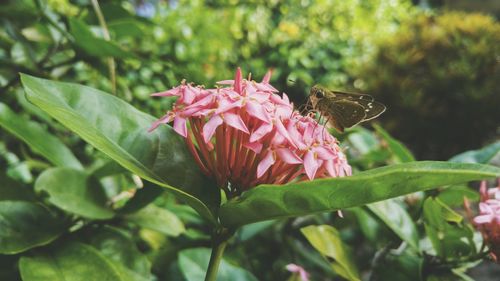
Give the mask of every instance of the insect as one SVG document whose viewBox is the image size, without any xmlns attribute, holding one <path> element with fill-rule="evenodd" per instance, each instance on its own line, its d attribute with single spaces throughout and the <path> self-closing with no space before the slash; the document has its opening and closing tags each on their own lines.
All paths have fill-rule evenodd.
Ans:
<svg viewBox="0 0 500 281">
<path fill-rule="evenodd" d="M 309 101 L 314 109 L 327 118 L 327 123 L 331 125 L 339 131 L 343 132 L 345 128 L 352 127 L 362 122 L 374 119 L 383 113 L 386 109 L 385 105 L 374 100 L 372 96 L 365 94 L 348 93 L 329 90 L 319 85 L 315 85 L 310 89 Z"/>
</svg>

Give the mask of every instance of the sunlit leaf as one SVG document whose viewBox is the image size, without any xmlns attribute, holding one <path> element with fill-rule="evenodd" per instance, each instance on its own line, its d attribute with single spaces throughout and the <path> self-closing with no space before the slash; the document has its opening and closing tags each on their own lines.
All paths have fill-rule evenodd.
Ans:
<svg viewBox="0 0 500 281">
<path fill-rule="evenodd" d="M 217 208 L 220 198 L 218 189 L 214 184 L 203 176 L 186 147 L 183 139 L 179 136 L 168 126 L 162 126 L 151 133 L 146 132 L 155 118 L 139 111 L 125 102 L 113 96 L 91 88 L 75 84 L 57 82 L 33 77 L 26 75 L 22 75 L 22 82 L 26 92 L 27 99 L 101 151 L 127 169 L 145 179 L 162 186 L 189 204 L 206 218 L 215 221 L 212 210 Z"/>
<path fill-rule="evenodd" d="M 423 161 L 392 165 L 363 172 L 350 177 L 323 179 L 288 184 L 283 186 L 273 185 L 263 185 L 256 187 L 229 201 L 222 206 L 220 212 L 221 220 L 224 225 L 233 227 L 264 220 L 276 218 L 281 218 L 342 209 L 371 203 L 419 191 L 427 190 L 441 186 L 461 183 L 469 181 L 500 177 L 500 168 L 486 165 L 428 161 Z"/>
<path fill-rule="evenodd" d="M 348 248 L 342 241 L 338 232 L 334 227 L 326 225 L 322 225 L 318 226 L 310 226 L 302 228 L 301 231 L 314 248 L 320 252 L 325 257 L 329 258 L 332 266 L 336 273 L 348 280 L 357 281 L 361 280 L 357 269 L 354 264 Z"/>
</svg>

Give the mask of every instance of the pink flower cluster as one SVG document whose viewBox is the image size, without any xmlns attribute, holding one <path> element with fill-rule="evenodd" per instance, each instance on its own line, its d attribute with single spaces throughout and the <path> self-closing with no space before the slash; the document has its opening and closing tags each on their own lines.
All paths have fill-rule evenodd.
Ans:
<svg viewBox="0 0 500 281">
<path fill-rule="evenodd" d="M 153 130 L 161 124 L 173 122 L 173 127 L 176 132 L 185 138 L 189 149 L 203 172 L 216 180 L 218 185 L 225 190 L 228 195 L 236 195 L 251 187 L 265 183 L 282 184 L 295 180 L 299 180 L 350 175 L 351 169 L 335 138 L 321 125 L 309 116 L 303 116 L 295 111 L 286 94 L 278 95 L 276 89 L 269 84 L 270 72 L 268 72 L 260 83 L 242 78 L 242 71 L 237 69 L 235 79 L 218 82 L 219 86 L 213 90 L 184 83 L 170 90 L 152 95 L 164 97 L 174 96 L 178 98 L 172 109 L 153 124 L 150 130 Z"/>
<path fill-rule="evenodd" d="M 487 188 L 487 182 L 482 180 L 480 188 L 481 200 L 479 204 L 479 215 L 473 218 L 473 221 L 477 228 L 482 234 L 484 239 L 489 246 L 491 255 L 495 261 L 499 262 L 500 254 L 500 180 L 497 187 L 491 188 Z M 468 202 L 466 202 L 466 208 L 470 210 Z"/>
</svg>

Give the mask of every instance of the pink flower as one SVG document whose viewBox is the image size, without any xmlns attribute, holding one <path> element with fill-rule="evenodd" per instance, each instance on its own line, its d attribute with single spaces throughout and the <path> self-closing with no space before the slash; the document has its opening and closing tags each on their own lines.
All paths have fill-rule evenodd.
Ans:
<svg viewBox="0 0 500 281">
<path fill-rule="evenodd" d="M 271 74 L 269 71 L 260 83 L 242 78 L 241 70 L 237 69 L 234 80 L 225 80 L 218 83 L 219 87 L 211 90 L 187 84 L 183 81 L 180 86 L 164 92 L 153 94 L 153 96 L 175 96 L 179 97 L 173 107 L 165 116 L 154 122 L 150 130 L 155 130 L 159 125 L 173 122 L 173 130 L 186 139 L 187 146 L 203 172 L 216 180 L 218 184 L 230 198 L 258 184 L 282 184 L 292 181 L 311 180 L 316 178 L 346 176 L 351 174 L 351 169 L 335 138 L 321 125 L 309 116 L 303 116 L 295 111 L 286 94 L 278 95 L 277 90 L 269 84 Z"/>
<path fill-rule="evenodd" d="M 300 278 L 301 281 L 309 281 L 309 273 L 302 267 L 298 265 L 291 263 L 286 266 L 286 269 L 291 272 L 297 274 Z"/>
<path fill-rule="evenodd" d="M 492 188 L 487 188 L 487 182 L 482 180 L 480 188 L 481 200 L 479 204 L 479 215 L 473 218 L 472 220 L 477 229 L 481 232 L 485 241 L 489 246 L 490 250 L 490 254 L 496 262 L 500 262 L 499 257 L 500 259 L 500 179 L 499 182 L 499 186 Z M 466 210 L 470 216 L 471 213 L 470 204 L 466 199 L 465 204 Z"/>
</svg>

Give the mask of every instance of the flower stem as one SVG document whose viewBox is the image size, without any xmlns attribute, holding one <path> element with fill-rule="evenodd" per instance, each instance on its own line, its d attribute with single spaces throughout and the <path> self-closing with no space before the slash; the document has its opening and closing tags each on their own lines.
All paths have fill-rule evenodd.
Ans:
<svg viewBox="0 0 500 281">
<path fill-rule="evenodd" d="M 207 271 L 205 278 L 205 281 L 215 281 L 217 276 L 219 265 L 222 259 L 224 251 L 226 247 L 228 241 L 231 237 L 233 233 L 227 229 L 224 228 L 216 231 L 215 232 L 212 239 L 212 251 Z"/>
</svg>

